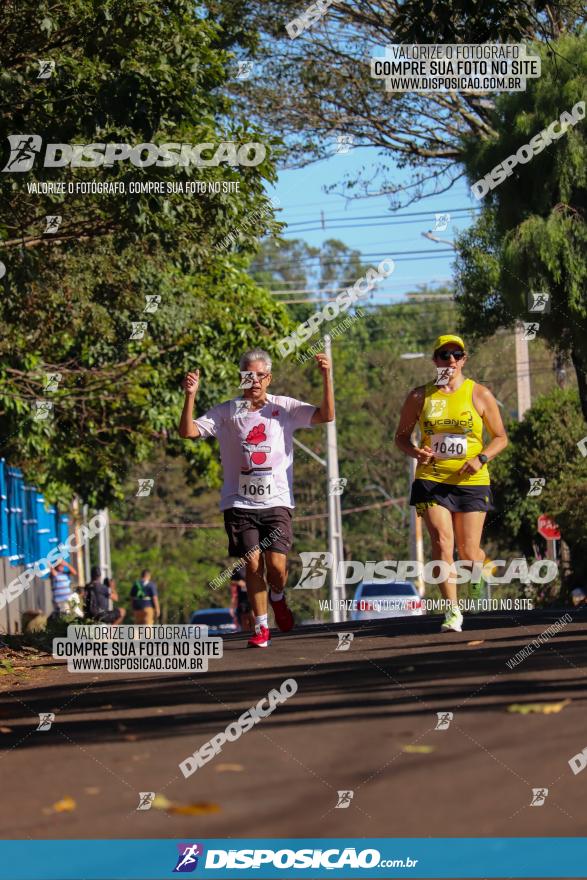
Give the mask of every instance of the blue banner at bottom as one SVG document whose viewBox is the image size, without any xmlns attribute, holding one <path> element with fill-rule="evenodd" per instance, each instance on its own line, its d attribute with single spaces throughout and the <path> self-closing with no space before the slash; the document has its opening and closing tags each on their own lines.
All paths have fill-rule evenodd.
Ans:
<svg viewBox="0 0 587 880">
<path fill-rule="evenodd" d="M 181 875 L 220 879 L 251 876 L 273 880 L 298 878 L 365 878 L 480 878 L 587 878 L 587 838 L 558 837 L 554 838 L 474 838 L 270 839 L 55 840 L 0 841 L 0 880 L 155 880 L 165 880 Z"/>
</svg>

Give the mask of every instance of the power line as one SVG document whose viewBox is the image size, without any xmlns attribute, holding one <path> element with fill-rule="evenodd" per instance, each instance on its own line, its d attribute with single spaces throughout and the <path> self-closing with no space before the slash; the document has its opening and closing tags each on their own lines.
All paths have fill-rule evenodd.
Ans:
<svg viewBox="0 0 587 880">
<path fill-rule="evenodd" d="M 331 220 L 337 222 L 355 222 L 358 220 L 391 219 L 394 224 L 403 223 L 406 218 L 416 218 L 441 213 L 437 211 L 427 210 L 428 211 L 410 212 L 399 215 L 395 212 L 390 212 L 383 214 L 370 214 L 355 216 L 333 216 Z M 480 205 L 460 208 L 453 208 L 449 211 L 443 212 L 451 215 L 479 211 L 481 210 Z M 313 217 L 312 219 L 292 221 L 288 226 L 297 226 L 317 222 Z"/>
</svg>

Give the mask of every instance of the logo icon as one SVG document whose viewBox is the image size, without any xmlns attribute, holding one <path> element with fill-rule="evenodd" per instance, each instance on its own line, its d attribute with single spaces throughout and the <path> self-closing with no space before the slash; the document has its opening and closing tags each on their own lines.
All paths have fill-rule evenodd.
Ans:
<svg viewBox="0 0 587 880">
<path fill-rule="evenodd" d="M 238 68 L 236 78 L 240 80 L 248 80 L 253 72 L 254 67 L 254 63 L 250 60 L 242 60 L 238 62 Z"/>
<path fill-rule="evenodd" d="M 55 719 L 55 713 L 39 713 L 39 724 L 35 731 L 46 731 L 51 729 L 52 724 Z"/>
<path fill-rule="evenodd" d="M 152 804 L 155 797 L 155 792 L 139 792 L 139 803 L 136 809 L 138 811 L 143 811 L 151 809 Z"/>
<path fill-rule="evenodd" d="M 580 452 L 583 457 L 587 457 L 587 436 L 586 436 L 580 440 L 577 444 L 577 446 Z"/>
<path fill-rule="evenodd" d="M 245 399 L 243 400 L 237 400 L 235 408 L 235 418 L 248 412 L 250 408 L 250 401 Z"/>
<path fill-rule="evenodd" d="M 58 372 L 53 373 L 47 372 L 49 373 L 45 373 L 45 386 L 44 390 L 48 392 L 53 392 L 58 390 L 58 387 L 62 377 L 62 374 Z"/>
<path fill-rule="evenodd" d="M 449 367 L 437 367 L 437 377 L 434 384 L 438 386 L 447 385 L 453 373 L 453 368 Z"/>
<path fill-rule="evenodd" d="M 56 234 L 62 221 L 62 215 L 46 215 L 45 219 L 46 221 L 46 226 L 43 234 Z"/>
<path fill-rule="evenodd" d="M 52 75 L 55 70 L 55 60 L 38 60 L 39 67 L 39 71 L 36 79 L 50 79 Z"/>
<path fill-rule="evenodd" d="M 437 722 L 435 730 L 444 730 L 448 729 L 452 720 L 454 716 L 452 712 L 437 712 Z"/>
<path fill-rule="evenodd" d="M 135 497 L 145 497 L 149 496 L 154 485 L 154 479 L 149 478 L 145 479 L 138 479 L 138 490 Z"/>
<path fill-rule="evenodd" d="M 0 279 L 3 278 L 6 273 L 6 267 L 4 263 L 0 261 Z"/>
<path fill-rule="evenodd" d="M 435 213 L 435 220 L 432 232 L 433 231 L 436 232 L 440 231 L 441 232 L 446 231 L 450 222 L 451 217 L 450 213 Z"/>
<path fill-rule="evenodd" d="M 548 796 L 549 790 L 548 788 L 532 788 L 532 798 L 530 806 L 542 806 L 544 803 L 547 796 Z"/>
<path fill-rule="evenodd" d="M 33 415 L 33 419 L 38 421 L 41 420 L 47 420 L 49 417 L 53 409 L 53 402 L 44 400 L 35 400 L 35 409 Z"/>
<path fill-rule="evenodd" d="M 526 497 L 536 497 L 540 496 L 546 483 L 546 479 L 541 477 L 537 478 L 529 478 L 530 483 L 530 487 Z"/>
<path fill-rule="evenodd" d="M 152 313 L 156 312 L 158 308 L 161 301 L 161 295 L 145 295 L 146 304 L 143 311 L 145 312 Z"/>
<path fill-rule="evenodd" d="M 336 140 L 336 154 L 346 154 L 353 148 L 354 144 L 354 135 L 350 134 L 338 134 Z"/>
<path fill-rule="evenodd" d="M 244 390 L 249 389 L 252 387 L 256 377 L 255 371 L 240 371 L 241 381 L 239 387 Z"/>
<path fill-rule="evenodd" d="M 28 135 L 8 135 L 11 152 L 6 164 L 2 171 L 5 172 L 22 172 L 31 171 L 37 154 L 40 150 L 42 145 L 42 138 L 38 135 Z"/>
<path fill-rule="evenodd" d="M 141 339 L 144 337 L 146 329 L 148 325 L 147 322 L 131 322 L 132 326 L 132 330 L 129 339 Z"/>
<path fill-rule="evenodd" d="M 539 323 L 535 322 L 523 322 L 524 330 L 524 339 L 529 340 L 535 339 L 539 329 Z"/>
<path fill-rule="evenodd" d="M 329 496 L 341 496 L 343 493 L 348 481 L 347 478 L 343 478 L 339 477 L 330 479 L 329 484 Z"/>
<path fill-rule="evenodd" d="M 203 855 L 203 845 L 199 843 L 183 844 L 177 844 L 178 852 L 178 856 L 177 863 L 173 870 L 174 873 L 185 873 L 195 871 L 198 863 L 198 858 Z"/>
<path fill-rule="evenodd" d="M 430 418 L 437 418 L 442 416 L 446 409 L 447 400 L 431 399 L 428 405 L 429 407 L 427 415 Z"/>
<path fill-rule="evenodd" d="M 550 313 L 550 294 L 545 292 L 528 292 L 528 310 L 532 313 Z"/>
<path fill-rule="evenodd" d="M 351 790 L 341 791 L 337 791 L 338 797 L 338 801 L 335 808 L 339 809 L 348 808 L 354 796 L 354 792 L 355 791 Z"/>
<path fill-rule="evenodd" d="M 351 644 L 354 638 L 354 633 L 348 632 L 344 632 L 342 633 L 338 633 L 338 644 L 335 650 L 338 651 L 346 651 L 350 650 Z"/>
<path fill-rule="evenodd" d="M 328 573 L 332 565 L 332 553 L 328 552 L 311 551 L 309 552 L 300 552 L 303 569 L 297 584 L 294 587 L 294 589 L 318 589 L 324 585 Z"/>
</svg>

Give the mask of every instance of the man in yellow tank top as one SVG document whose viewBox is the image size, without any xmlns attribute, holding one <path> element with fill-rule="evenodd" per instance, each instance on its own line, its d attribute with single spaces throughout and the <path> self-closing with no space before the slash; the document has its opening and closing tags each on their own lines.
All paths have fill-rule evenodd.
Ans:
<svg viewBox="0 0 587 880">
<path fill-rule="evenodd" d="M 459 336 L 449 334 L 438 337 L 434 346 L 433 361 L 437 369 L 437 381 L 411 390 L 404 403 L 395 439 L 400 450 L 418 461 L 410 500 L 426 524 L 430 537 L 434 559 L 453 565 L 455 545 L 460 560 L 472 565 L 485 559 L 485 555 L 480 546 L 482 531 L 487 511 L 493 509 L 488 463 L 507 446 L 507 437 L 497 403 L 489 389 L 462 375 L 467 358 L 464 342 Z M 445 631 L 461 631 L 463 618 L 458 606 L 456 582 L 453 575 L 439 584 L 442 594 L 450 604 L 441 628 Z M 419 447 L 413 444 L 411 437 L 418 422 L 421 438 Z M 490 436 L 489 442 L 484 446 L 483 431 L 484 426 Z"/>
</svg>

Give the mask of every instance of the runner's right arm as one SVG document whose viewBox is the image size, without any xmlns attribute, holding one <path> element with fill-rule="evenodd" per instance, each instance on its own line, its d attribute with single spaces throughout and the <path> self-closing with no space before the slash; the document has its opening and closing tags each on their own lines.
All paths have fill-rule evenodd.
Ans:
<svg viewBox="0 0 587 880">
<path fill-rule="evenodd" d="M 190 438 L 194 439 L 200 437 L 200 431 L 193 418 L 193 413 L 195 401 L 199 385 L 199 370 L 187 373 L 182 383 L 185 394 L 184 404 L 179 424 L 179 437 L 186 439 Z"/>
<path fill-rule="evenodd" d="M 398 426 L 395 437 L 395 442 L 398 448 L 407 455 L 416 459 L 420 464 L 428 464 L 433 457 L 433 450 L 427 446 L 420 448 L 414 445 L 411 440 L 412 433 L 421 413 L 425 395 L 425 386 L 419 386 L 409 393 L 403 405 Z"/>
</svg>

